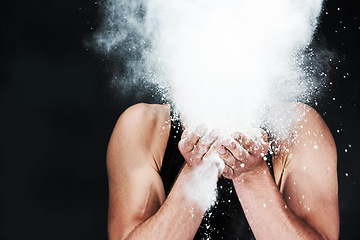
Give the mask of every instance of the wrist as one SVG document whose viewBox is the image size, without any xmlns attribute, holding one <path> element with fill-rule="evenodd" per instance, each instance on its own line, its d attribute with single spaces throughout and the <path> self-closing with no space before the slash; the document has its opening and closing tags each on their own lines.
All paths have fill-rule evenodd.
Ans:
<svg viewBox="0 0 360 240">
<path fill-rule="evenodd" d="M 269 175 L 271 176 L 267 165 L 265 161 L 261 161 L 259 164 L 252 169 L 248 171 L 242 173 L 237 177 L 233 179 L 234 184 L 244 186 L 251 185 L 255 185 L 264 181 Z"/>
<path fill-rule="evenodd" d="M 180 185 L 185 198 L 187 202 L 195 203 L 199 207 L 204 211 L 210 206 L 211 206 L 216 199 L 216 186 L 219 176 L 219 168 L 216 162 L 210 161 L 202 161 L 199 165 L 192 166 L 185 164 L 180 174 L 176 183 Z"/>
</svg>

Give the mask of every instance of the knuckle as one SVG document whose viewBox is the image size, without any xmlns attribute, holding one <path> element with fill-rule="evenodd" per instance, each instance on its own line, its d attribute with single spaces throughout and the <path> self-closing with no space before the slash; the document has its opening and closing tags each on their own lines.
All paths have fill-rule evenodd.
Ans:
<svg viewBox="0 0 360 240">
<path fill-rule="evenodd" d="M 228 159 L 230 155 L 229 151 L 225 150 L 225 153 L 221 155 L 223 156 L 221 157 Z"/>
<path fill-rule="evenodd" d="M 184 142 L 183 140 L 179 141 L 178 146 L 178 147 L 181 153 L 183 151 L 184 147 Z"/>
<path fill-rule="evenodd" d="M 199 145 L 203 147 L 207 147 L 206 148 L 210 146 L 214 141 L 211 139 L 205 138 L 201 138 L 199 141 Z"/>
<path fill-rule="evenodd" d="M 196 135 L 202 137 L 200 136 L 204 136 L 208 129 L 207 128 L 204 124 L 202 124 L 198 126 L 193 129 L 192 133 Z"/>
<path fill-rule="evenodd" d="M 188 129 L 185 129 L 181 135 L 181 139 L 185 139 L 187 137 L 188 133 Z"/>
<path fill-rule="evenodd" d="M 193 146 L 192 146 L 191 142 L 186 139 L 184 139 L 180 141 L 179 140 L 178 147 L 181 153 L 185 153 L 190 151 L 191 150 Z"/>
<path fill-rule="evenodd" d="M 233 132 L 231 136 L 236 140 L 240 140 L 241 138 L 241 133 L 239 132 Z"/>
<path fill-rule="evenodd" d="M 188 148 L 186 149 L 190 148 L 193 148 L 194 144 L 191 140 L 192 139 L 186 139 L 184 142 L 184 148 Z"/>
<path fill-rule="evenodd" d="M 181 140 L 180 142 L 179 140 L 178 146 L 180 151 L 184 150 L 185 148 L 186 140 Z"/>
<path fill-rule="evenodd" d="M 234 142 L 230 142 L 227 148 L 230 150 L 234 150 L 236 147 L 236 146 Z"/>
</svg>

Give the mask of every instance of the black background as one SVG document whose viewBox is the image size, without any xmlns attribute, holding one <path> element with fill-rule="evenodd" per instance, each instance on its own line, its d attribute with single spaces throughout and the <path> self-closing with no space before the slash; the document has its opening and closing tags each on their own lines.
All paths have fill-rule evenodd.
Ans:
<svg viewBox="0 0 360 240">
<path fill-rule="evenodd" d="M 141 101 L 152 102 L 151 93 L 139 95 L 133 93 L 123 96 L 109 87 L 110 75 L 110 62 L 90 49 L 84 43 L 99 26 L 99 7 L 96 1 L 64 0 L 50 0 L 24 1 L 9 1 L 1 4 L 0 27 L 1 38 L 0 69 L 0 220 L 0 239 L 8 240 L 17 239 L 107 239 L 106 227 L 108 192 L 105 158 L 107 144 L 113 127 L 118 117 L 128 106 Z M 338 152 L 339 200 L 341 223 L 340 239 L 360 239 L 360 143 L 359 139 L 360 117 L 360 65 L 358 59 L 360 52 L 360 2 L 356 0 L 328 0 L 325 5 L 317 35 L 336 56 L 329 76 L 332 84 L 315 108 L 323 116 L 335 138 Z"/>
</svg>

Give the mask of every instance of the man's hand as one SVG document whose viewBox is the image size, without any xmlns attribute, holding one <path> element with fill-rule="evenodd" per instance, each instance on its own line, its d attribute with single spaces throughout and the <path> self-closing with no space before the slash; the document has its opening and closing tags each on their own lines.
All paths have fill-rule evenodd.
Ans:
<svg viewBox="0 0 360 240">
<path fill-rule="evenodd" d="M 267 136 L 265 131 L 261 130 L 261 136 L 257 139 L 252 138 L 244 134 L 239 132 L 235 132 L 232 134 L 232 138 L 220 140 L 217 145 L 217 151 L 220 157 L 220 158 L 224 160 L 226 166 L 222 174 L 225 178 L 234 179 L 241 175 L 242 173 L 253 170 L 261 164 L 264 164 L 264 157 L 268 151 L 269 145 L 267 141 Z"/>
<path fill-rule="evenodd" d="M 186 129 L 181 136 L 181 140 L 179 143 L 179 149 L 184 158 L 189 166 L 194 166 L 199 165 L 202 161 L 204 157 L 210 154 L 212 147 L 218 138 L 218 134 L 215 130 L 208 132 L 206 127 L 201 125 L 201 126 L 196 127 L 193 131 Z"/>
</svg>

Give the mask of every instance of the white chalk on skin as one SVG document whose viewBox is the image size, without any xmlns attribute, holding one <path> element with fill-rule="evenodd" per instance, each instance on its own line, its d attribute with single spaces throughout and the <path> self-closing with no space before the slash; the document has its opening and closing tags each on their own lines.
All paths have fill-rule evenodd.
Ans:
<svg viewBox="0 0 360 240">
<path fill-rule="evenodd" d="M 200 165 L 194 166 L 194 169 L 191 173 L 186 182 L 183 186 L 187 196 L 190 201 L 194 201 L 200 207 L 203 209 L 208 209 L 215 201 L 217 197 L 216 189 L 218 177 L 218 175 L 222 173 L 225 167 L 223 160 L 215 152 L 204 158 L 202 163 Z"/>
</svg>

